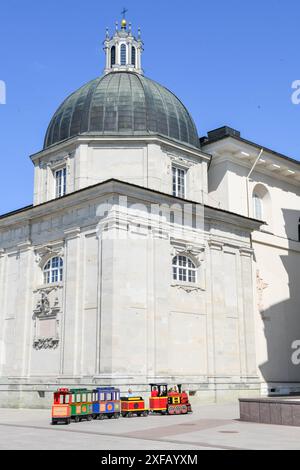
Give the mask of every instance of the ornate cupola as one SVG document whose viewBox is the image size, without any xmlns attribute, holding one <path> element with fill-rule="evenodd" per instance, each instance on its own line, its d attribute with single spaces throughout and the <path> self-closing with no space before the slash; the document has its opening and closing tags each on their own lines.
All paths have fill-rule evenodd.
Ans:
<svg viewBox="0 0 300 470">
<path fill-rule="evenodd" d="M 104 42 L 104 48 L 106 55 L 106 67 L 104 71 L 105 74 L 116 71 L 116 72 L 123 71 L 131 71 L 143 75 L 143 72 L 141 62 L 141 57 L 143 50 L 143 43 L 141 39 L 141 33 L 139 28 L 138 33 L 138 37 L 135 37 L 132 33 L 132 27 L 130 22 L 128 25 L 125 16 L 127 10 L 123 10 L 123 18 L 121 22 L 121 29 L 119 29 L 119 25 L 117 21 L 115 34 L 111 37 L 108 30 L 106 32 L 106 38 Z"/>
</svg>

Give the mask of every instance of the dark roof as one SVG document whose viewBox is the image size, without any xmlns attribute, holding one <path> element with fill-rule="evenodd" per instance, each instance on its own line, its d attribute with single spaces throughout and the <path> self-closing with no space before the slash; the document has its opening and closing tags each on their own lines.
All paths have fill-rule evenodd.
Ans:
<svg viewBox="0 0 300 470">
<path fill-rule="evenodd" d="M 44 149 L 77 135 L 123 135 L 130 136 L 159 134 L 194 147 L 199 148 L 199 138 L 193 119 L 181 101 L 171 92 L 157 83 L 139 74 L 132 72 L 111 72 L 86 84 L 66 99 L 56 112 L 51 121 L 46 134 L 44 145 Z"/>
<path fill-rule="evenodd" d="M 24 212 L 33 208 L 35 206 L 31 205 L 29 205 L 22 208 L 12 211 L 8 213 L 3 214 L 1 215 L 0 213 L 0 220 L 8 217 L 17 214 Z"/>
<path fill-rule="evenodd" d="M 228 126 L 224 126 L 217 129 L 208 132 L 206 136 L 200 138 L 200 144 L 201 148 L 206 147 L 204 146 L 222 140 L 226 138 L 231 137 L 241 142 L 255 147 L 258 149 L 263 149 L 268 152 L 280 158 L 286 159 L 292 163 L 299 165 L 300 161 L 285 155 L 277 152 L 264 146 L 258 144 L 252 141 L 242 138 L 240 132 Z"/>
</svg>

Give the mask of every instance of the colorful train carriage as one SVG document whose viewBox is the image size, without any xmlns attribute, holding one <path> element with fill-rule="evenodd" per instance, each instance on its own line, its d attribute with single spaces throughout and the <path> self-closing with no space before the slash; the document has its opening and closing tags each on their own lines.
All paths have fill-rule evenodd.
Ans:
<svg viewBox="0 0 300 470">
<path fill-rule="evenodd" d="M 71 389 L 63 388 L 54 393 L 54 402 L 52 408 L 52 424 L 54 425 L 63 422 L 66 424 L 70 424 L 72 419 L 76 422 L 84 420 L 91 421 L 93 417 L 92 404 L 92 391 L 87 389 Z"/>
<path fill-rule="evenodd" d="M 70 389 L 71 397 L 71 418 L 76 422 L 84 420 L 92 421 L 93 417 L 93 411 L 92 406 L 93 394 L 92 390 L 84 389 Z"/>
<path fill-rule="evenodd" d="M 93 391 L 93 418 L 96 419 L 113 418 L 117 419 L 120 417 L 121 409 L 120 394 L 120 390 L 116 388 L 112 387 L 99 387 Z"/>
<path fill-rule="evenodd" d="M 145 402 L 143 398 L 141 397 L 127 397 L 129 398 L 122 397 L 121 400 L 121 407 L 122 417 L 143 416 L 148 416 L 149 412 L 149 411 L 145 406 Z"/>
<path fill-rule="evenodd" d="M 172 415 L 177 415 L 191 413 L 192 411 L 188 396 L 186 392 L 182 391 L 182 387 L 179 383 L 175 388 L 169 389 L 167 384 L 150 384 L 151 388 L 151 396 L 149 400 L 149 408 L 152 413 L 156 413 Z"/>
<path fill-rule="evenodd" d="M 69 389 L 59 389 L 54 394 L 54 401 L 52 407 L 52 424 L 54 425 L 60 423 L 71 424 L 71 415 L 70 398 L 71 398 Z"/>
</svg>

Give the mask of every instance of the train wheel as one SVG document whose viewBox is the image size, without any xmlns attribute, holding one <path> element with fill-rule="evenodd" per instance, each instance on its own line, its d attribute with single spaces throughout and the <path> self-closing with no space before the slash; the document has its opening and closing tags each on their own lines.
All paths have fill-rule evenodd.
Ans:
<svg viewBox="0 0 300 470">
<path fill-rule="evenodd" d="M 127 413 L 122 413 L 122 417 L 125 418 L 127 415 Z"/>
<path fill-rule="evenodd" d="M 120 418 L 120 414 L 118 413 L 114 413 L 114 419 L 119 419 Z"/>
<path fill-rule="evenodd" d="M 98 417 L 95 413 L 93 416 L 93 420 L 97 420 Z"/>
<path fill-rule="evenodd" d="M 75 416 L 75 420 L 74 418 L 75 423 L 79 423 L 80 422 L 80 418 L 77 416 Z"/>
<path fill-rule="evenodd" d="M 181 406 L 176 406 L 175 409 L 175 413 L 176 415 L 180 415 L 181 413 Z"/>
<path fill-rule="evenodd" d="M 98 419 L 100 420 L 104 420 L 105 419 L 105 415 L 101 414 L 99 414 Z"/>
<path fill-rule="evenodd" d="M 168 408 L 168 414 L 170 415 L 174 415 L 176 410 L 175 411 L 175 407 L 171 406 Z"/>
<path fill-rule="evenodd" d="M 87 421 L 92 421 L 93 420 L 93 416 L 92 415 L 88 415 L 87 417 Z"/>
<path fill-rule="evenodd" d="M 187 414 L 188 410 L 186 405 L 182 405 L 184 406 L 181 406 L 181 413 L 183 414 Z"/>
</svg>

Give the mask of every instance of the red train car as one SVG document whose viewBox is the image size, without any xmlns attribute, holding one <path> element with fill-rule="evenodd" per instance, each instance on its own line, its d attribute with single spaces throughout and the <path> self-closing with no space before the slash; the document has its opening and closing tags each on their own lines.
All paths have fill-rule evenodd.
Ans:
<svg viewBox="0 0 300 470">
<path fill-rule="evenodd" d="M 124 397 L 122 398 L 121 399 L 121 413 L 122 417 L 143 416 L 148 416 L 149 412 L 149 410 L 145 407 L 145 403 L 142 397 L 130 397 L 126 398 Z"/>
<path fill-rule="evenodd" d="M 182 391 L 182 387 L 180 384 L 173 388 L 168 388 L 168 384 L 150 384 L 151 388 L 151 396 L 149 400 L 149 408 L 152 413 L 158 413 L 162 414 L 175 415 L 191 413 L 192 411 L 191 405 L 189 401 L 189 397 L 185 391 Z"/>
</svg>

